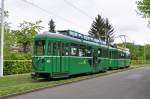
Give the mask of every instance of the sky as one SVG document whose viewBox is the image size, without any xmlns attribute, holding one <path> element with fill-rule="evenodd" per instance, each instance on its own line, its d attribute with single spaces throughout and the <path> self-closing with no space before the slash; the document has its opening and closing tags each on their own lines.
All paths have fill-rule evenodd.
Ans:
<svg viewBox="0 0 150 99">
<path fill-rule="evenodd" d="M 69 29 L 74 30 L 80 32 L 84 34 L 88 34 L 88 32 L 94 19 L 98 14 L 103 15 L 101 16 L 105 18 L 107 17 L 113 26 L 115 30 L 115 33 L 114 33 L 116 37 L 119 35 L 127 35 L 128 37 L 126 38 L 128 42 L 133 42 L 137 44 L 150 44 L 150 28 L 147 27 L 147 21 L 137 14 L 136 3 L 134 3 L 138 0 L 27 0 L 33 4 L 37 5 L 41 8 L 38 8 L 21 0 L 5 0 L 5 10 L 9 11 L 9 16 L 7 20 L 7 21 L 11 23 L 11 27 L 14 29 L 15 28 L 21 23 L 25 20 L 28 21 L 34 22 L 38 20 L 42 20 L 43 21 L 41 25 L 45 28 L 41 31 L 47 31 L 48 29 L 48 21 L 52 18 L 55 22 L 56 26 L 56 30 L 64 30 Z M 123 42 L 118 38 L 116 38 L 115 43 L 116 42 Z M 75 5 L 75 7 L 71 6 L 70 3 L 74 5 Z"/>
</svg>

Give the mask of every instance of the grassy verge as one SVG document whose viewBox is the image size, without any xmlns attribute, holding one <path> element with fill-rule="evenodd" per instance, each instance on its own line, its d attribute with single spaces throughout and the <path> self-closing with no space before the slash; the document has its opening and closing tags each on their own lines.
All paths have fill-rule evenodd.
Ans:
<svg viewBox="0 0 150 99">
<path fill-rule="evenodd" d="M 86 75 L 74 77 L 67 79 L 62 79 L 50 81 L 44 80 L 33 81 L 31 78 L 29 73 L 27 74 L 23 74 L 15 75 L 5 76 L 1 78 L 0 79 L 0 97 L 4 96 L 11 95 L 24 92 L 29 92 L 33 90 L 41 89 L 49 87 L 53 87 L 55 86 L 64 84 L 78 81 L 86 79 L 88 79 L 100 76 L 111 74 L 113 73 L 123 71 L 128 69 L 119 69 L 121 70 L 117 70 L 109 71 L 105 73 L 101 73 L 90 75 Z M 137 68 L 136 66 L 132 67 L 133 68 Z"/>
</svg>

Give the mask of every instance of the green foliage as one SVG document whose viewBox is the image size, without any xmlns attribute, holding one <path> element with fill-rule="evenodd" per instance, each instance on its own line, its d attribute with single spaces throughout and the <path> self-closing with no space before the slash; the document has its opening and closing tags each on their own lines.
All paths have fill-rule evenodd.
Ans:
<svg viewBox="0 0 150 99">
<path fill-rule="evenodd" d="M 33 38 L 37 32 L 38 32 L 44 27 L 40 26 L 40 23 L 43 21 L 37 21 L 34 23 L 25 21 L 22 23 L 20 23 L 19 28 L 21 29 L 13 31 L 14 37 L 15 38 L 17 43 L 19 44 L 17 45 L 21 45 L 23 49 L 23 53 L 24 51 L 25 53 L 29 51 L 28 50 L 32 43 L 33 39 Z"/>
<path fill-rule="evenodd" d="M 106 41 L 108 42 L 106 42 L 109 46 L 109 43 L 114 42 L 114 29 L 112 25 L 110 23 L 107 17 L 105 21 L 106 37 Z"/>
<path fill-rule="evenodd" d="M 143 15 L 143 17 L 148 18 L 150 18 L 150 0 L 139 0 L 141 1 L 137 1 L 137 7 L 140 12 L 141 15 Z"/>
<path fill-rule="evenodd" d="M 49 26 L 49 32 L 51 32 L 55 33 L 56 32 L 55 27 L 55 22 L 51 19 L 48 24 Z"/>
<path fill-rule="evenodd" d="M 131 60 L 131 65 L 139 65 L 146 64 L 150 64 L 150 60 L 145 60 L 147 61 L 141 60 Z"/>
<path fill-rule="evenodd" d="M 138 14 L 139 14 L 145 18 L 149 18 L 150 20 L 150 0 L 139 0 L 141 1 L 137 1 L 137 7 L 139 11 Z M 150 21 L 149 19 L 149 23 L 150 25 Z"/>
<path fill-rule="evenodd" d="M 8 75 L 17 74 L 27 73 L 31 72 L 31 68 L 32 62 L 28 60 L 25 61 L 25 60 L 20 61 L 22 60 L 18 61 L 20 60 L 5 60 L 4 63 L 4 75 Z"/>
<path fill-rule="evenodd" d="M 144 60 L 144 48 L 145 46 L 145 52 L 146 58 L 145 56 L 146 60 L 150 60 L 150 55 L 149 50 L 150 52 L 150 45 L 146 44 L 148 45 L 143 46 L 141 45 L 136 45 L 133 43 L 127 43 L 126 45 L 127 49 L 128 47 L 131 53 L 131 59 L 134 60 Z M 123 46 L 123 44 L 116 44 L 119 46 Z"/>
<path fill-rule="evenodd" d="M 22 52 L 18 53 L 13 53 L 9 52 L 9 54 L 6 54 L 4 58 L 6 59 L 4 60 L 31 60 L 32 56 L 32 54 L 30 52 L 26 53 L 20 53 Z"/>
<path fill-rule="evenodd" d="M 104 27 L 104 19 L 99 15 L 98 15 L 93 22 L 90 29 L 89 34 L 94 37 L 98 39 L 101 38 L 103 41 L 104 39 L 105 34 Z"/>
<path fill-rule="evenodd" d="M 111 25 L 107 17 L 106 19 L 103 18 L 99 15 L 98 15 L 93 22 L 90 29 L 89 34 L 94 37 L 98 39 L 101 39 L 105 41 L 105 39 L 107 44 L 108 44 L 114 41 L 114 35 L 113 37 L 114 29 L 112 25 L 112 23 Z"/>
<path fill-rule="evenodd" d="M 4 44 L 4 57 L 9 53 L 11 52 L 11 46 L 12 46 L 14 42 L 12 41 L 14 41 L 12 35 L 12 34 L 9 28 L 7 28 L 6 30 L 5 28 L 4 41 L 5 39 Z"/>
</svg>

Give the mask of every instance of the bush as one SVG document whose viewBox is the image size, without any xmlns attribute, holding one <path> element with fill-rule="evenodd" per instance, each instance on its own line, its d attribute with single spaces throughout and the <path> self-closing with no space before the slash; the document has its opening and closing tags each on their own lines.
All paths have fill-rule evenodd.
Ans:
<svg viewBox="0 0 150 99">
<path fill-rule="evenodd" d="M 131 64 L 134 65 L 139 65 L 146 64 L 150 64 L 150 60 L 145 60 L 147 61 L 141 60 L 131 60 Z"/>
<path fill-rule="evenodd" d="M 7 60 L 31 60 L 32 56 L 32 54 L 30 53 L 24 53 L 18 52 L 20 53 L 12 53 L 4 54 L 4 59 Z"/>
<path fill-rule="evenodd" d="M 31 72 L 32 61 L 30 60 L 5 60 L 4 63 L 4 75 L 8 75 L 17 74 L 27 73 Z"/>
</svg>

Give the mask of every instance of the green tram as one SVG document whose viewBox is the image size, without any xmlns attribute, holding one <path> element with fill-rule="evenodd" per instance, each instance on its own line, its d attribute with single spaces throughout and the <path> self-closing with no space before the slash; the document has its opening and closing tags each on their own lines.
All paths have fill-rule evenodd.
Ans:
<svg viewBox="0 0 150 99">
<path fill-rule="evenodd" d="M 130 63 L 130 52 L 127 50 L 114 48 L 106 45 L 106 43 L 100 40 L 95 39 L 89 36 L 70 30 L 63 30 L 65 31 L 60 31 L 56 33 L 45 32 L 41 34 L 37 34 L 34 39 L 33 53 L 32 60 L 32 76 L 33 78 L 37 77 L 48 78 L 57 78 L 68 77 L 71 75 L 73 75 L 85 73 L 93 73 L 102 71 L 106 71 L 110 69 L 116 69 L 129 67 Z"/>
</svg>

